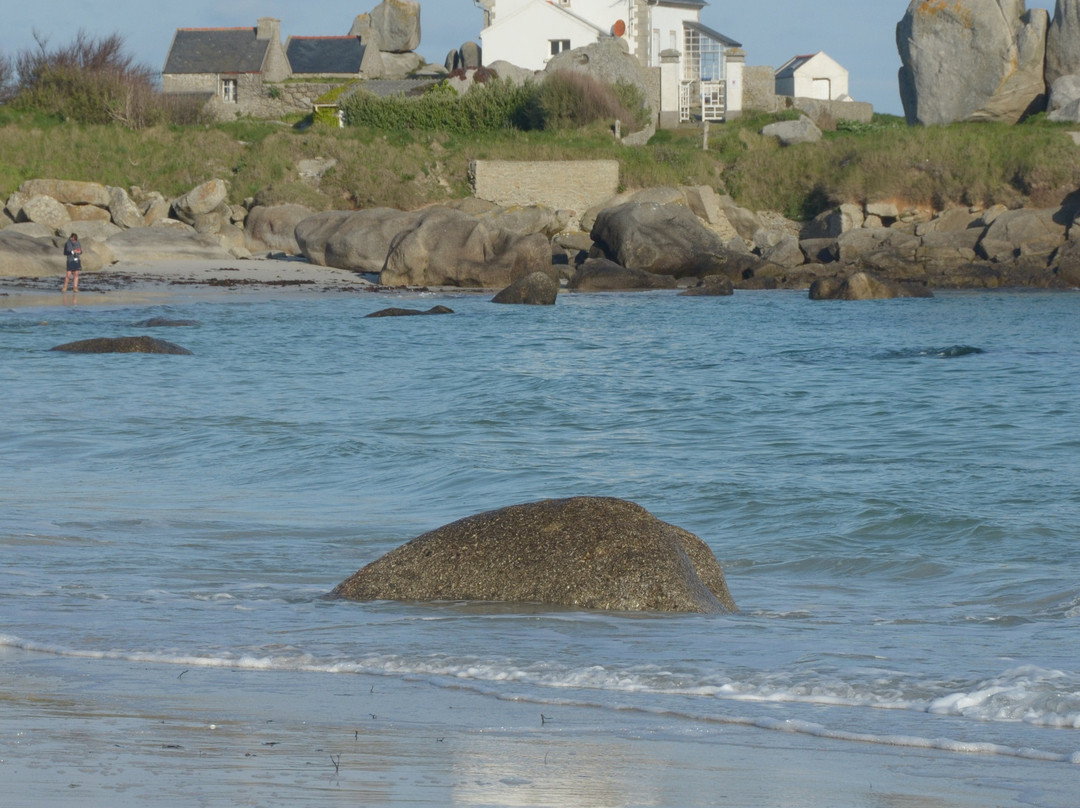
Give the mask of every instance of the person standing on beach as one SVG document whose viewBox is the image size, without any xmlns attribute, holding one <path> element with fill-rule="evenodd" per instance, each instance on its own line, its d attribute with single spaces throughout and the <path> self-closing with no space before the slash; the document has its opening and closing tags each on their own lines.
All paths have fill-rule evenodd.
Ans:
<svg viewBox="0 0 1080 808">
<path fill-rule="evenodd" d="M 76 233 L 72 233 L 69 239 L 64 246 L 64 253 L 67 259 L 66 275 L 63 286 L 62 292 L 66 293 L 69 281 L 73 281 L 73 292 L 78 293 L 79 275 L 81 267 L 81 260 L 82 248 Z"/>
</svg>

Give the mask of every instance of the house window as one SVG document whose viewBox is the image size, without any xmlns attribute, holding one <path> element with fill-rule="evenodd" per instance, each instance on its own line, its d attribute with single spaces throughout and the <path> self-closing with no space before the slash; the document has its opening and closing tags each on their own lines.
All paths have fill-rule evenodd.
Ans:
<svg viewBox="0 0 1080 808">
<path fill-rule="evenodd" d="M 553 56 L 565 51 L 570 50 L 570 40 L 565 39 L 563 40 L 550 40 L 550 54 Z"/>
<path fill-rule="evenodd" d="M 237 87 L 238 83 L 236 79 L 223 79 L 221 83 L 221 97 L 224 102 L 229 103 L 237 103 Z"/>
<path fill-rule="evenodd" d="M 694 81 L 724 81 L 724 57 L 722 44 L 692 28 L 685 27 L 683 80 Z"/>
</svg>

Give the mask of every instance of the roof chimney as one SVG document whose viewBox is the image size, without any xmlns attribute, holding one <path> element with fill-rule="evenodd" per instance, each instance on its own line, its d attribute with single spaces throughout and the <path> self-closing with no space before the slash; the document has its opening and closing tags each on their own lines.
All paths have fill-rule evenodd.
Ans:
<svg viewBox="0 0 1080 808">
<path fill-rule="evenodd" d="M 258 18 L 256 32 L 256 36 L 258 40 L 262 40 L 277 39 L 280 43 L 280 20 L 269 17 Z"/>
</svg>

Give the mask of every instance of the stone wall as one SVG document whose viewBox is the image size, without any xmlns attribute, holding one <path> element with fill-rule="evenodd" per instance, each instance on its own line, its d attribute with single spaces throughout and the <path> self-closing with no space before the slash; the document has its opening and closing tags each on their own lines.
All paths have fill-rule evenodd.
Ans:
<svg viewBox="0 0 1080 808">
<path fill-rule="evenodd" d="M 779 110 L 779 100 L 775 92 L 775 70 L 770 66 L 745 66 L 743 73 L 743 111 L 775 112 Z"/>
<path fill-rule="evenodd" d="M 311 112 L 315 100 L 322 95 L 340 86 L 342 82 L 286 82 L 265 84 L 254 75 L 240 77 L 236 103 L 227 103 L 221 100 L 214 88 L 215 95 L 208 105 L 208 110 L 219 120 L 232 120 L 239 116 L 248 116 L 265 119 L 272 119 L 290 114 Z"/>
<path fill-rule="evenodd" d="M 570 229 L 576 228 L 579 217 L 591 207 L 614 196 L 619 190 L 619 163 L 613 159 L 587 161 L 475 161 L 471 163 L 469 173 L 475 196 L 505 207 L 513 206 L 546 205 L 557 210 L 574 211 Z"/>
<path fill-rule="evenodd" d="M 771 66 L 747 66 L 744 70 L 744 87 L 743 106 L 744 110 L 774 113 L 789 109 L 798 109 L 816 121 L 826 116 L 831 117 L 833 121 L 846 120 L 861 122 L 869 122 L 873 115 L 873 105 L 865 102 L 833 101 L 777 95 L 775 91 L 775 72 Z"/>
</svg>

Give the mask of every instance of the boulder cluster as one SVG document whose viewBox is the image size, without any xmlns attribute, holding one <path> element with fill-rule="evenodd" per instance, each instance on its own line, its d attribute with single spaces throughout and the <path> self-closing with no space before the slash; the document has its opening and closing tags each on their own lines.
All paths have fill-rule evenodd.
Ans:
<svg viewBox="0 0 1080 808">
<path fill-rule="evenodd" d="M 227 203 L 228 185 L 215 178 L 170 201 L 157 192 L 136 188 L 127 189 L 88 182 L 51 179 L 27 180 L 9 197 L 0 212 L 0 275 L 45 276 L 64 272 L 64 260 L 61 250 L 64 241 L 74 232 L 83 244 L 83 270 L 95 271 L 118 261 L 154 261 L 171 259 L 249 257 L 243 227 L 247 209 Z"/>
<path fill-rule="evenodd" d="M 1053 18 L 1043 9 L 1026 10 L 1025 0 L 912 0 L 895 33 L 902 63 L 899 75 L 901 97 L 908 122 L 933 125 L 962 121 L 999 121 L 1014 123 L 1032 114 L 1049 110 L 1051 120 L 1080 122 L 1080 0 L 1057 0 Z"/>
<path fill-rule="evenodd" d="M 64 273 L 63 242 L 74 231 L 84 245 L 84 270 L 96 271 L 116 262 L 138 263 L 191 258 L 216 260 L 274 254 L 302 256 L 310 263 L 357 272 L 383 287 L 454 287 L 504 290 L 495 302 L 553 304 L 561 287 L 578 292 L 681 289 L 692 295 L 725 295 L 736 289 L 812 289 L 812 297 L 892 297 L 922 294 L 930 288 L 1073 287 L 1080 285 L 1080 229 L 1075 223 L 1080 204 L 1076 199 L 1050 209 L 954 208 L 938 213 L 900 208 L 888 201 L 841 205 L 808 222 L 796 223 L 774 213 L 749 211 L 707 186 L 650 189 L 614 196 L 578 216 L 541 205 L 502 207 L 473 198 L 407 212 L 388 208 L 317 212 L 300 205 L 229 206 L 226 182 L 215 178 L 170 201 L 156 193 L 60 180 L 30 180 L 8 199 L 0 226 L 0 275 L 52 276 Z M 857 273 L 868 273 L 874 282 L 843 283 Z M 576 217 L 581 230 L 567 229 Z"/>
<path fill-rule="evenodd" d="M 358 15 L 349 32 L 349 36 L 359 37 L 366 47 L 360 71 L 364 77 L 370 79 L 389 78 L 404 78 L 425 64 L 425 59 L 415 52 L 421 41 L 420 4 L 414 0 L 384 0 L 370 12 Z"/>
</svg>

